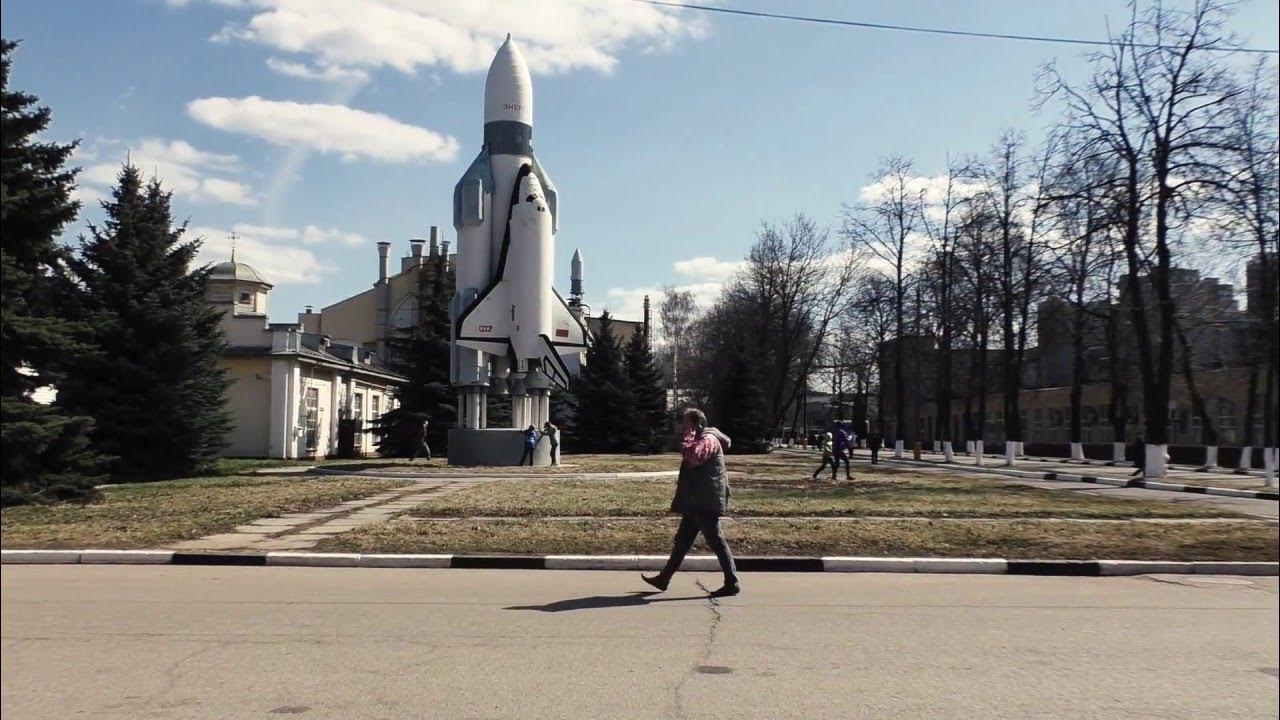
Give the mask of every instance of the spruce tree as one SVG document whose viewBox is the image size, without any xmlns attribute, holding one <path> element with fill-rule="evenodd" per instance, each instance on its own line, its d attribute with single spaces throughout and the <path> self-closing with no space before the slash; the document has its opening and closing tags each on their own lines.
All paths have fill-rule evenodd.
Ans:
<svg viewBox="0 0 1280 720">
<path fill-rule="evenodd" d="M 379 440 L 379 453 L 389 456 L 406 456 L 413 450 L 406 444 L 416 441 L 422 420 L 429 421 L 429 443 L 434 454 L 447 451 L 447 430 L 456 423 L 456 395 L 450 384 L 450 336 L 449 301 L 454 286 L 452 270 L 444 256 L 430 257 L 421 270 L 418 318 L 410 332 L 389 339 L 389 365 L 408 380 L 397 389 L 398 408 L 381 416 L 373 431 Z"/>
<path fill-rule="evenodd" d="M 649 346 L 648 338 L 640 332 L 632 335 L 626 347 L 625 366 L 632 400 L 633 418 L 631 445 L 633 451 L 651 453 L 660 451 L 667 422 L 666 407 L 666 393 L 662 381 L 662 373 L 658 368 Z"/>
<path fill-rule="evenodd" d="M 186 226 L 174 226 L 169 195 L 155 178 L 145 185 L 137 167 L 123 166 L 112 200 L 102 202 L 106 218 L 101 226 L 89 225 L 89 237 L 81 237 L 79 255 L 69 260 L 65 288 L 73 314 L 93 328 L 94 353 L 68 366 L 66 383 L 60 390 L 58 403 L 71 411 L 94 417 L 93 446 L 114 457 L 113 474 L 123 479 L 151 479 L 189 475 L 210 469 L 223 446 L 230 423 L 225 397 L 230 381 L 219 361 L 225 342 L 220 325 L 221 314 L 206 297 L 209 267 L 190 269 L 201 242 L 183 240 Z"/>
<path fill-rule="evenodd" d="M 766 413 L 766 403 L 758 376 L 751 359 L 743 346 L 735 345 L 729 355 L 727 366 L 715 389 L 713 404 L 717 417 L 716 426 L 733 440 L 729 451 L 738 453 L 760 451 L 762 439 L 767 437 L 769 428 Z"/>
<path fill-rule="evenodd" d="M 100 478 L 102 459 L 88 447 L 92 418 L 66 413 L 58 407 L 35 402 L 31 394 L 36 388 L 59 384 L 58 359 L 85 352 L 81 339 L 87 328 L 59 317 L 50 275 L 65 261 L 66 251 L 56 240 L 65 225 L 75 217 L 80 203 L 71 200 L 75 171 L 65 167 L 76 144 L 42 143 L 36 138 L 50 123 L 50 111 L 32 95 L 9 90 L 11 55 L 17 44 L 0 38 L 0 484 L 0 503 L 6 506 L 25 502 L 89 497 Z"/>
<path fill-rule="evenodd" d="M 573 391 L 574 385 L 571 379 L 569 389 L 565 390 L 558 387 L 552 387 L 549 405 L 550 421 L 560 429 L 560 446 L 562 454 L 575 451 L 579 445 L 577 431 L 578 401 Z"/>
<path fill-rule="evenodd" d="M 577 433 L 582 449 L 595 452 L 623 452 L 629 449 L 635 423 L 634 404 L 627 377 L 623 353 L 613 329 L 611 315 L 606 311 L 600 316 L 600 327 L 587 354 L 586 364 L 574 386 L 575 395 L 578 402 Z"/>
</svg>

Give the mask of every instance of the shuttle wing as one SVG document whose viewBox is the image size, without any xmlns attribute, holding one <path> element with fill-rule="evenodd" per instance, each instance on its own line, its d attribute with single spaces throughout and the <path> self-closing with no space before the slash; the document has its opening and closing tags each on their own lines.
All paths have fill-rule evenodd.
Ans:
<svg viewBox="0 0 1280 720">
<path fill-rule="evenodd" d="M 589 337 L 586 329 L 578 319 L 571 311 L 559 293 L 552 288 L 556 301 L 552 306 L 552 330 L 549 342 L 556 350 L 558 354 L 563 355 L 577 353 L 587 349 L 589 342 Z"/>
<path fill-rule="evenodd" d="M 455 328 L 456 343 L 465 347 L 496 355 L 505 355 L 510 343 L 510 332 L 513 307 L 508 299 L 507 284 L 499 280 L 480 295 L 459 315 Z"/>
</svg>

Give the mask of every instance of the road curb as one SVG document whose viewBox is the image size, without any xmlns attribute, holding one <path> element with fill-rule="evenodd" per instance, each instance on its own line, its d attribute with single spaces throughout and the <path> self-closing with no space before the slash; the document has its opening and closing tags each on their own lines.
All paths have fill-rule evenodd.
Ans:
<svg viewBox="0 0 1280 720">
<path fill-rule="evenodd" d="M 160 564 L 217 566 L 262 566 L 369 568 L 417 568 L 563 570 L 658 570 L 666 564 L 665 555 L 595 555 L 385 554 L 279 552 L 257 553 L 210 553 L 161 550 L 6 550 L 0 551 L 0 564 Z M 1280 576 L 1280 562 L 1162 561 L 1150 560 L 1046 560 L 1030 559 L 830 556 L 824 557 L 792 557 L 750 556 L 737 559 L 737 567 L 743 572 L 854 573 L 997 574 L 1047 576 L 1118 576 L 1144 574 L 1210 574 L 1267 576 Z M 690 571 L 714 571 L 720 569 L 715 556 L 688 556 L 680 569 Z"/>
</svg>

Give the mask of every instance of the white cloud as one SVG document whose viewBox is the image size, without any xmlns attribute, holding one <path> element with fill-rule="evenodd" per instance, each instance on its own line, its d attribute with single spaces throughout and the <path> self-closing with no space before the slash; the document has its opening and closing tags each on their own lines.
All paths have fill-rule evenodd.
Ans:
<svg viewBox="0 0 1280 720">
<path fill-rule="evenodd" d="M 709 255 L 673 262 L 673 269 L 676 274 L 699 282 L 674 285 L 674 289 L 691 292 L 699 309 L 704 310 L 712 305 L 721 293 L 725 283 L 744 265 L 744 261 L 722 261 Z M 660 332 L 660 319 L 658 315 L 658 307 L 664 295 L 663 287 L 654 285 L 644 287 L 624 288 L 619 287 L 611 288 L 606 292 L 606 299 L 596 311 L 608 309 L 612 315 L 622 319 L 639 320 L 643 318 L 643 299 L 648 294 L 651 304 L 651 320 Z"/>
<path fill-rule="evenodd" d="M 700 279 L 705 281 L 722 282 L 727 280 L 743 267 L 744 261 L 721 261 L 713 257 L 699 257 L 675 262 L 673 268 L 677 274 L 694 279 Z"/>
<path fill-rule="evenodd" d="M 269 69 L 281 75 L 302 79 L 331 82 L 365 82 L 370 78 L 365 70 L 347 68 L 331 65 L 324 65 L 314 68 L 303 63 L 293 62 L 274 57 L 269 57 L 266 62 Z"/>
<path fill-rule="evenodd" d="M 310 56 L 319 67 L 349 70 L 389 67 L 410 74 L 421 68 L 443 67 L 459 72 L 485 71 L 508 31 L 514 33 L 533 72 L 563 72 L 583 68 L 610 73 L 618 63 L 617 54 L 630 45 L 645 51 L 669 47 L 681 39 L 702 37 L 708 26 L 703 18 L 641 3 L 582 0 L 541 0 L 535 3 L 494 0 L 251 0 L 240 4 L 254 8 L 247 21 L 226 26 L 211 38 L 216 42 L 246 41 L 266 46 L 280 52 Z"/>
<path fill-rule="evenodd" d="M 214 128 L 251 135 L 282 146 L 305 147 L 327 153 L 338 153 L 345 159 L 366 158 L 386 162 L 405 162 L 452 161 L 458 156 L 459 145 L 456 139 L 419 127 L 402 123 L 387 116 L 332 104 L 311 104 L 268 100 L 255 96 L 243 98 L 210 97 L 193 101 L 187 105 L 188 114 L 197 121 Z"/>
<path fill-rule="evenodd" d="M 233 230 L 236 260 L 251 265 L 269 282 L 276 285 L 293 284 L 318 284 L 338 268 L 321 260 L 311 250 L 297 246 L 298 229 L 236 224 L 230 229 L 211 227 L 193 227 L 188 229 L 188 237 L 201 237 L 204 241 L 196 261 L 203 264 L 224 262 L 231 258 Z"/>
<path fill-rule="evenodd" d="M 77 178 L 84 187 L 81 192 L 86 198 L 95 193 L 97 197 L 105 197 L 116 183 L 122 165 L 127 159 L 147 177 L 156 176 L 165 188 L 177 196 L 197 202 L 211 202 L 250 206 L 258 202 L 250 185 L 216 175 L 234 174 L 242 169 L 238 157 L 199 150 L 185 141 L 147 138 L 120 152 L 113 161 L 93 164 L 84 168 Z M 99 158 L 103 153 L 99 147 L 85 152 L 85 157 Z"/>
<path fill-rule="evenodd" d="M 367 244 L 367 239 L 358 233 L 346 232 L 335 228 L 323 229 L 313 225 L 307 225 L 301 233 L 301 239 L 304 244 L 313 245 L 338 243 L 348 247 L 359 247 Z"/>
</svg>

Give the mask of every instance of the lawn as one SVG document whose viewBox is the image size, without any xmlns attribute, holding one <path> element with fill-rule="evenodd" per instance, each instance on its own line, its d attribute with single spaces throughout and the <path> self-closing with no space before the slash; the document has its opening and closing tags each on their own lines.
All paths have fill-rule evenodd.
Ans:
<svg viewBox="0 0 1280 720">
<path fill-rule="evenodd" d="M 958 478 L 898 470 L 860 468 L 854 483 L 811 482 L 804 467 L 797 475 L 787 469 L 775 475 L 749 465 L 751 472 L 731 475 L 731 514 L 742 516 L 847 516 L 989 518 L 1175 518 L 1238 517 L 1234 513 L 1203 505 L 1103 497 L 1075 492 L 1044 490 L 984 479 Z M 567 516 L 622 517 L 666 515 L 675 479 L 535 479 L 500 480 L 429 500 L 411 511 L 417 517 L 534 517 Z"/>
<path fill-rule="evenodd" d="M 259 518 L 307 511 L 374 494 L 404 483 L 364 478 L 288 478 L 234 477 L 195 478 L 151 483 L 110 486 L 104 489 L 100 500 L 86 504 L 35 505 L 4 508 L 0 524 L 0 544 L 5 548 L 147 548 L 224 531 Z"/>
<path fill-rule="evenodd" d="M 557 476 L 590 473 L 674 471 L 679 468 L 680 456 L 674 453 L 654 455 L 597 454 L 564 455 L 562 459 L 562 465 L 549 467 L 489 466 L 463 467 L 449 466 L 442 457 L 431 461 L 420 460 L 412 463 L 402 458 L 327 459 L 315 463 L 327 470 L 374 470 L 394 472 L 398 470 L 418 472 L 438 472 L 443 475 L 538 475 Z"/>
<path fill-rule="evenodd" d="M 1032 559 L 1124 559 L 1277 561 L 1280 533 L 1276 526 L 1257 522 L 1176 523 L 1034 521 L 882 520 L 831 521 L 786 519 L 726 521 L 726 537 L 738 555 L 988 557 Z M 563 520 L 419 520 L 401 518 L 334 537 L 315 548 L 320 551 L 400 553 L 663 554 L 669 552 L 674 518 Z"/>
</svg>

